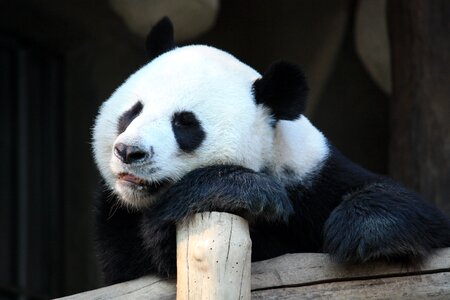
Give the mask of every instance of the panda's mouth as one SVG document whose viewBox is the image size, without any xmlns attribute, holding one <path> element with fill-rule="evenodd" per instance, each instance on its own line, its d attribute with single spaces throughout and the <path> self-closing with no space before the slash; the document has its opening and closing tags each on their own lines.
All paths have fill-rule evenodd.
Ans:
<svg viewBox="0 0 450 300">
<path fill-rule="evenodd" d="M 120 173 L 117 175 L 117 179 L 121 182 L 136 189 L 144 191 L 150 194 L 151 195 L 153 195 L 159 192 L 163 188 L 168 186 L 171 181 L 172 180 L 166 179 L 165 179 L 153 182 L 150 182 L 134 175 L 129 173 Z"/>
</svg>

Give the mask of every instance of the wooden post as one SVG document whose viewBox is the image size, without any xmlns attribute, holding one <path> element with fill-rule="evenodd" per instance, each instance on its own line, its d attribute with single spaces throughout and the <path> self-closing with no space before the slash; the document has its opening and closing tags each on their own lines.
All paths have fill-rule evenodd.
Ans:
<svg viewBox="0 0 450 300">
<path fill-rule="evenodd" d="M 226 299 L 250 299 L 251 295 L 250 287 L 251 265 L 251 243 L 248 224 L 245 219 L 232 214 L 215 212 L 208 212 L 194 215 L 189 221 L 177 225 L 177 300 L 192 299 L 213 299 L 217 300 Z"/>
</svg>

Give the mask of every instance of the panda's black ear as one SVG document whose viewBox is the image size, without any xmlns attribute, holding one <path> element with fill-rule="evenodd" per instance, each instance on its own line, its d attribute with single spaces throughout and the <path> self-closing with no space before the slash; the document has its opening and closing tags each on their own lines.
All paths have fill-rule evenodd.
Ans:
<svg viewBox="0 0 450 300">
<path fill-rule="evenodd" d="M 174 33 L 173 26 L 171 20 L 166 16 L 156 23 L 151 30 L 148 35 L 146 41 L 146 46 L 147 54 L 150 59 L 153 59 L 162 54 L 175 48 Z"/>
<path fill-rule="evenodd" d="M 305 77 L 301 69 L 297 66 L 291 63 L 283 61 L 278 61 L 271 65 L 261 78 L 257 79 L 253 84 L 253 92 L 257 103 L 264 105 L 271 109 L 272 113 L 276 120 L 296 120 L 303 112 L 305 107 L 308 89 Z"/>
</svg>

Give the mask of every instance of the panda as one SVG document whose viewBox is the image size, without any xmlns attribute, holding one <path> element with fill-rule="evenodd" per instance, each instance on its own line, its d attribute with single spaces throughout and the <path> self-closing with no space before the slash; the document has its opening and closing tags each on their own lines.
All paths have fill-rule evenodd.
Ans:
<svg viewBox="0 0 450 300">
<path fill-rule="evenodd" d="M 312 252 L 328 252 L 338 262 L 354 264 L 376 260 L 418 262 L 435 248 L 450 246 L 450 219 L 430 203 L 393 181 L 364 169 L 343 156 L 303 114 L 308 90 L 304 75 L 297 66 L 283 61 L 274 62 L 263 75 L 224 51 L 204 45 L 174 46 L 172 23 L 166 17 L 153 27 L 147 39 L 147 46 L 150 62 L 128 78 L 100 108 L 93 130 L 93 154 L 105 186 L 96 204 L 96 232 L 97 252 L 106 282 L 112 284 L 151 274 L 172 278 L 176 272 L 175 224 L 198 212 L 217 211 L 240 215 L 249 221 L 252 244 L 252 261 L 258 261 L 289 253 Z"/>
</svg>

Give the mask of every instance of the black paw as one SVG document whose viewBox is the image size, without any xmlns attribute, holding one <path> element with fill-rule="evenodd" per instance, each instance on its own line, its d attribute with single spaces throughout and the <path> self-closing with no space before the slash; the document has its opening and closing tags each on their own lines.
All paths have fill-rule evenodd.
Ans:
<svg viewBox="0 0 450 300">
<path fill-rule="evenodd" d="M 362 263 L 374 260 L 380 260 L 411 262 L 418 261 L 434 248 L 446 246 L 450 243 L 450 225 L 447 218 L 432 205 L 424 201 L 414 194 L 401 187 L 389 184 L 374 184 L 348 196 L 331 214 L 325 224 L 324 231 L 324 250 L 329 252 L 337 261 L 351 263 Z"/>
<path fill-rule="evenodd" d="M 220 165 L 197 169 L 189 173 L 167 191 L 151 209 L 158 212 L 158 218 L 168 221 L 176 222 L 196 213 L 207 211 L 218 211 L 227 212 L 239 215 L 250 221 L 257 219 L 263 219 L 269 221 L 286 221 L 293 212 L 292 205 L 283 186 L 270 176 L 237 166 Z"/>
</svg>

